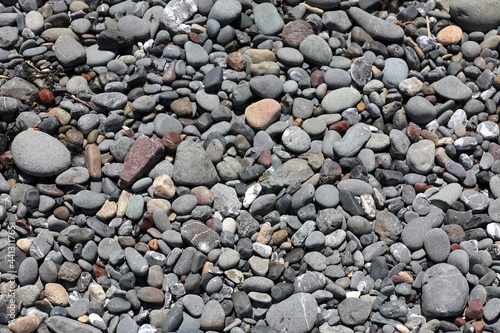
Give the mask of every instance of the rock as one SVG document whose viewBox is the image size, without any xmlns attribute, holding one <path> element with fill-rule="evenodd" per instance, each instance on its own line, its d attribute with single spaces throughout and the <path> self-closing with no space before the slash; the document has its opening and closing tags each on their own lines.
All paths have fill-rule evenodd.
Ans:
<svg viewBox="0 0 500 333">
<path fill-rule="evenodd" d="M 263 130 L 273 123 L 278 119 L 281 109 L 281 107 L 279 103 L 273 99 L 264 99 L 252 104 L 245 109 L 245 116 L 248 123 L 252 128 L 259 130 Z"/>
<path fill-rule="evenodd" d="M 338 309 L 339 315 L 341 320 L 344 325 L 353 326 L 359 325 L 364 323 L 368 318 L 371 312 L 371 308 L 369 304 L 361 299 L 357 298 L 347 298 L 338 305 Z"/>
<path fill-rule="evenodd" d="M 78 42 L 73 38 L 68 35 L 61 35 L 56 41 L 53 47 L 56 57 L 60 64 L 64 67 L 74 67 L 83 63 L 87 60 L 87 56 L 84 47 Z"/>
<path fill-rule="evenodd" d="M 386 21 L 370 14 L 359 8 L 355 7 L 351 7 L 348 12 L 350 17 L 362 28 L 371 36 L 375 39 L 384 42 L 400 44 L 402 43 L 404 36 L 404 32 L 402 28 L 388 21 Z"/>
<path fill-rule="evenodd" d="M 266 320 L 269 325 L 279 331 L 302 333 L 310 332 L 313 327 L 316 320 L 317 312 L 317 303 L 315 299 L 311 294 L 303 293 L 298 293 L 291 296 L 279 303 L 271 305 L 266 314 Z"/>
<path fill-rule="evenodd" d="M 173 177 L 172 178 L 176 184 L 196 186 L 201 185 L 210 186 L 215 184 L 218 179 L 217 172 L 207 153 L 200 144 L 188 141 L 183 141 L 178 145 L 176 156 L 174 163 Z"/>
<path fill-rule="evenodd" d="M 281 32 L 284 26 L 284 22 L 274 5 L 270 3 L 261 3 L 254 8 L 254 19 L 255 23 L 259 29 L 262 34 L 271 36 L 276 35 Z"/>
<path fill-rule="evenodd" d="M 348 108 L 355 106 L 359 102 L 361 98 L 361 94 L 355 89 L 351 87 L 347 87 L 334 90 L 325 96 L 322 101 L 322 105 L 327 113 L 339 113 L 343 111 Z"/>
<path fill-rule="evenodd" d="M 166 21 L 166 25 L 171 28 L 174 29 L 180 24 L 186 21 L 195 14 L 198 8 L 197 5 L 197 1 L 193 0 L 174 0 L 167 3 L 163 10 L 163 17 Z"/>
<path fill-rule="evenodd" d="M 445 98 L 453 100 L 460 101 L 466 100 L 470 98 L 472 94 L 472 90 L 460 81 L 457 77 L 449 75 L 443 78 L 436 82 L 432 85 L 436 93 L 441 96 Z"/>
<path fill-rule="evenodd" d="M 9 322 L 8 327 L 12 332 L 17 333 L 28 333 L 35 332 L 39 326 L 40 324 L 40 319 L 35 315 L 28 315 L 24 317 L 19 317 L 15 319 L 11 322 Z"/>
<path fill-rule="evenodd" d="M 459 26 L 453 25 L 451 25 L 446 27 L 439 31 L 439 32 L 436 36 L 436 40 L 440 43 L 444 45 L 450 45 L 457 44 L 461 41 L 462 35 L 462 30 Z"/>
<path fill-rule="evenodd" d="M 85 324 L 73 319 L 68 318 L 61 316 L 54 316 L 47 318 L 45 322 L 48 328 L 55 332 L 72 332 L 93 333 L 98 333 L 103 332 L 99 329 Z"/>
<path fill-rule="evenodd" d="M 435 146 L 433 142 L 429 140 L 422 140 L 418 142 L 411 145 L 408 150 L 406 155 L 407 163 L 411 170 L 418 173 L 422 174 L 426 174 L 430 172 L 434 166 L 435 152 Z"/>
<path fill-rule="evenodd" d="M 385 60 L 385 65 L 383 71 L 384 75 L 383 80 L 384 85 L 388 88 L 397 88 L 403 80 L 407 78 L 409 71 L 408 65 L 403 59 L 397 58 L 389 58 Z"/>
<path fill-rule="evenodd" d="M 151 168 L 163 157 L 163 145 L 157 140 L 153 140 L 146 137 L 141 137 L 134 142 L 126 156 L 123 167 L 119 174 L 121 180 L 128 184 L 132 183 L 151 170 Z"/>
<path fill-rule="evenodd" d="M 217 21 L 222 25 L 226 25 L 231 23 L 239 17 L 242 10 L 242 7 L 239 1 L 233 0 L 220 0 L 215 2 L 210 11 L 208 15 L 208 19 L 213 19 Z"/>
<path fill-rule="evenodd" d="M 457 268 L 445 263 L 440 263 L 429 268 L 425 272 L 422 289 L 422 311 L 424 315 L 439 318 L 455 316 L 461 314 L 466 305 L 467 299 L 469 292 L 469 287 L 467 281 Z"/>
<path fill-rule="evenodd" d="M 486 32 L 497 27 L 500 23 L 500 18 L 494 14 L 500 7 L 500 3 L 495 0 L 488 0 L 480 6 L 475 6 L 470 2 L 463 0 L 455 0 L 450 3 L 450 14 L 454 20 L 461 28 L 467 32 L 478 31 Z"/>
<path fill-rule="evenodd" d="M 435 228 L 427 232 L 424 238 L 424 249 L 430 260 L 436 263 L 445 262 L 447 259 L 450 252 L 450 242 L 447 233 L 443 229 Z"/>
<path fill-rule="evenodd" d="M 200 320 L 200 325 L 203 330 L 210 330 L 219 331 L 224 328 L 224 323 L 225 313 L 223 308 L 219 302 L 215 300 L 212 300 L 206 303 L 201 315 Z"/>
<path fill-rule="evenodd" d="M 338 141 L 333 143 L 333 149 L 336 154 L 341 157 L 349 157 L 356 156 L 357 154 L 369 140 L 371 136 L 371 132 L 369 128 L 366 124 L 356 124 L 348 129 L 346 133 L 342 139 Z"/>
<path fill-rule="evenodd" d="M 11 148 L 15 165 L 24 172 L 36 177 L 49 177 L 60 173 L 69 168 L 71 156 L 69 151 L 61 142 L 49 135 L 39 131 L 24 131 L 16 136 L 13 141 Z"/>
<path fill-rule="evenodd" d="M 297 48 L 297 50 L 304 39 L 313 33 L 313 29 L 310 23 L 306 21 L 302 20 L 295 20 L 286 24 L 282 31 L 282 36 L 284 44 L 290 47 Z"/>
<path fill-rule="evenodd" d="M 194 220 L 183 223 L 181 230 L 181 235 L 185 241 L 195 247 L 200 251 L 206 254 L 216 247 L 220 241 L 220 237 L 214 230 L 209 228 L 204 224 Z"/>
<path fill-rule="evenodd" d="M 308 35 L 300 44 L 299 49 L 305 59 L 319 66 L 324 65 L 328 65 L 332 58 L 332 51 L 330 47 L 326 41 L 320 37 L 316 35 Z"/>
<path fill-rule="evenodd" d="M 420 96 L 415 96 L 410 98 L 406 104 L 404 108 L 405 108 L 406 113 L 412 121 L 421 125 L 427 125 L 431 121 L 435 119 L 436 115 L 436 111 L 434 106 L 426 99 Z"/>
</svg>

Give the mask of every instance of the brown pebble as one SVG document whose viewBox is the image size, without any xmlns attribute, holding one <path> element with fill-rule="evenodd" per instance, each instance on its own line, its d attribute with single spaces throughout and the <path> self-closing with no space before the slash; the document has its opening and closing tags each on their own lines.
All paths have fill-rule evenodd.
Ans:
<svg viewBox="0 0 500 333">
<path fill-rule="evenodd" d="M 324 72 L 320 70 L 315 70 L 310 74 L 311 82 L 312 87 L 316 88 L 317 87 L 321 84 L 324 83 L 324 78 L 325 72 Z"/>
<path fill-rule="evenodd" d="M 263 150 L 259 156 L 257 162 L 266 168 L 270 167 L 272 162 L 271 153 L 271 151 L 267 150 Z"/>
<path fill-rule="evenodd" d="M 94 144 L 86 145 L 84 160 L 85 158 L 85 164 L 89 172 L 90 176 L 93 180 L 97 180 L 101 179 L 102 175 L 101 164 L 101 154 L 98 146 Z"/>
<path fill-rule="evenodd" d="M 295 20 L 286 24 L 282 31 L 282 35 L 283 43 L 287 46 L 291 47 L 298 48 L 304 39 L 308 36 L 314 33 L 313 27 L 309 22 L 302 20 Z"/>
<path fill-rule="evenodd" d="M 457 318 L 452 322 L 456 325 L 456 326 L 460 328 L 461 327 L 466 324 L 466 320 L 460 317 Z"/>
<path fill-rule="evenodd" d="M 66 206 L 60 206 L 56 208 L 55 208 L 53 212 L 54 216 L 59 219 L 61 220 L 68 221 L 69 218 L 71 214 L 69 210 Z"/>
<path fill-rule="evenodd" d="M 457 44 L 461 41 L 462 37 L 462 29 L 458 26 L 454 25 L 450 25 L 440 30 L 436 36 L 437 41 L 445 46 L 450 45 Z"/>
<path fill-rule="evenodd" d="M 71 119 L 71 115 L 67 111 L 63 109 L 58 107 L 54 107 L 53 109 L 52 107 L 48 113 L 49 118 L 50 117 L 54 117 L 58 119 L 62 126 L 64 126 L 68 125 Z"/>
<path fill-rule="evenodd" d="M 182 141 L 182 137 L 178 133 L 174 132 L 166 132 L 161 140 L 161 142 L 165 147 L 166 151 L 169 153 L 174 153 L 179 145 Z"/>
<path fill-rule="evenodd" d="M 12 333 L 28 333 L 35 332 L 39 326 L 40 324 L 40 319 L 35 315 L 28 315 L 26 316 L 17 318 L 9 322 L 8 327 Z"/>
<path fill-rule="evenodd" d="M 153 214 L 148 212 L 146 212 L 143 216 L 141 220 L 138 225 L 143 230 L 147 230 L 153 226 L 154 224 Z"/>
<path fill-rule="evenodd" d="M 257 130 L 264 130 L 270 125 L 276 121 L 280 115 L 281 107 L 280 103 L 273 99 L 266 98 L 254 103 L 249 106 L 245 109 L 245 115 L 249 126 Z"/>
<path fill-rule="evenodd" d="M 14 162 L 12 154 L 12 151 L 8 150 L 10 151 L 5 151 L 4 153 L 0 155 L 0 163 L 3 169 L 12 169 L 10 168 L 14 167 Z"/>
<path fill-rule="evenodd" d="M 67 146 L 68 149 L 73 150 L 78 152 L 82 150 L 83 148 L 84 137 L 82 133 L 76 129 L 73 128 L 68 130 L 65 134 L 65 138 Z"/>
<path fill-rule="evenodd" d="M 273 233 L 271 238 L 273 245 L 279 246 L 288 239 L 288 234 L 286 230 L 279 230 Z"/>
<path fill-rule="evenodd" d="M 61 285 L 57 283 L 47 283 L 45 286 L 44 292 L 45 296 L 53 306 L 68 306 L 68 297 L 69 295 L 65 288 Z"/>
<path fill-rule="evenodd" d="M 417 125 L 416 124 L 411 122 L 406 129 L 406 133 L 411 142 L 416 142 L 420 140 L 420 136 L 421 128 Z"/>
<path fill-rule="evenodd" d="M 42 88 L 38 93 L 38 98 L 41 104 L 47 107 L 50 107 L 54 105 L 55 101 L 55 97 L 51 90 L 50 90 L 46 88 Z"/>
<path fill-rule="evenodd" d="M 226 62 L 228 66 L 234 70 L 239 71 L 243 71 L 246 67 L 246 63 L 245 58 L 244 58 L 242 53 L 238 52 L 231 52 L 233 53 L 229 53 L 226 57 Z"/>
<path fill-rule="evenodd" d="M 208 187 L 204 186 L 196 186 L 198 187 L 194 187 L 191 191 L 191 194 L 195 196 L 197 200 L 197 204 L 200 205 L 206 205 L 211 206 L 213 203 L 214 198 L 212 193 Z"/>
<path fill-rule="evenodd" d="M 486 324 L 482 321 L 475 321 L 471 323 L 475 330 L 475 333 L 482 333 L 484 329 L 485 325 Z"/>
<path fill-rule="evenodd" d="M 481 299 L 475 298 L 470 301 L 468 306 L 465 312 L 465 317 L 470 320 L 473 319 L 481 319 L 483 316 L 483 304 Z"/>
<path fill-rule="evenodd" d="M 347 120 L 342 120 L 332 124 L 329 126 L 329 130 L 333 130 L 339 132 L 340 134 L 344 134 L 349 128 L 350 126 Z"/>
<path fill-rule="evenodd" d="M 173 83 L 176 79 L 175 66 L 177 61 L 175 60 L 174 59 L 166 68 L 162 77 L 164 83 L 168 85 Z"/>
<path fill-rule="evenodd" d="M 173 101 L 170 105 L 170 109 L 179 117 L 187 117 L 189 118 L 193 116 L 193 107 L 191 103 L 188 99 L 178 99 Z"/>
</svg>

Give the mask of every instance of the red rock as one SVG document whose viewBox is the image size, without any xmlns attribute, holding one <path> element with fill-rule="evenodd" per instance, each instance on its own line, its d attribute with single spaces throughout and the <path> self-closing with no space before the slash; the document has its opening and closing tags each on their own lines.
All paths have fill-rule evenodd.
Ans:
<svg viewBox="0 0 500 333">
<path fill-rule="evenodd" d="M 153 227 L 154 223 L 153 214 L 146 212 L 143 216 L 141 221 L 138 223 L 139 227 L 143 230 L 147 230 L 152 227 Z"/>
<path fill-rule="evenodd" d="M 420 136 L 421 128 L 417 125 L 413 123 L 410 123 L 406 129 L 406 133 L 411 142 L 416 142 L 420 140 Z"/>
<path fill-rule="evenodd" d="M 28 231 L 30 231 L 30 227 L 26 219 L 16 219 L 15 221 L 16 225 Z"/>
<path fill-rule="evenodd" d="M 263 150 L 259 156 L 257 162 L 267 168 L 270 166 L 271 166 L 272 159 L 271 158 L 271 151 L 267 150 Z"/>
<path fill-rule="evenodd" d="M 161 142 L 165 147 L 167 151 L 172 153 L 175 152 L 178 146 L 182 141 L 181 135 L 175 132 L 166 132 L 161 140 Z"/>
<path fill-rule="evenodd" d="M 97 265 L 94 265 L 93 267 L 93 271 L 94 279 L 96 280 L 100 277 L 107 277 L 107 273 L 105 269 L 106 268 L 101 267 Z"/>
<path fill-rule="evenodd" d="M 435 95 L 429 95 L 424 97 L 426 98 L 424 99 L 428 100 L 431 104 L 435 105 L 437 101 L 437 99 Z"/>
<path fill-rule="evenodd" d="M 282 31 L 282 35 L 283 43 L 287 46 L 298 48 L 301 42 L 308 36 L 314 33 L 313 29 L 311 24 L 306 21 L 302 20 L 294 20 L 285 25 Z"/>
<path fill-rule="evenodd" d="M 244 70 L 246 66 L 246 62 L 244 57 L 242 53 L 238 52 L 232 52 L 226 56 L 226 61 L 227 65 L 233 69 L 233 70 L 240 71 Z"/>
<path fill-rule="evenodd" d="M 94 144 L 86 145 L 84 158 L 85 164 L 89 172 L 90 176 L 93 180 L 98 180 L 102 177 L 101 162 L 101 156 L 100 149 Z"/>
<path fill-rule="evenodd" d="M 391 275 L 391 280 L 392 280 L 394 284 L 399 284 L 404 282 L 404 278 L 398 275 L 393 275 L 392 277 Z"/>
<path fill-rule="evenodd" d="M 482 300 L 481 300 L 477 298 L 471 300 L 465 312 L 465 315 L 467 319 L 481 319 L 483 316 L 483 304 Z"/>
<path fill-rule="evenodd" d="M 159 140 L 154 140 L 147 137 L 141 137 L 134 142 L 125 158 L 123 167 L 119 175 L 121 180 L 126 184 L 130 184 L 137 180 L 150 170 L 163 156 L 164 147 Z"/>
<path fill-rule="evenodd" d="M 193 32 L 189 32 L 188 35 L 189 40 L 193 42 L 194 43 L 198 44 L 200 43 L 200 39 L 197 33 Z"/>
<path fill-rule="evenodd" d="M 450 245 L 450 251 L 454 251 L 460 249 L 460 248 L 459 244 L 455 243 L 454 243 Z"/>
<path fill-rule="evenodd" d="M 466 320 L 460 317 L 459 317 L 455 319 L 453 323 L 458 327 L 462 327 L 464 324 L 465 326 Z"/>
<path fill-rule="evenodd" d="M 324 83 L 324 72 L 320 70 L 314 70 L 311 74 L 310 79 L 311 77 L 311 83 L 312 87 L 316 87 L 323 83 Z"/>
<path fill-rule="evenodd" d="M 1 155 L 0 156 L 0 164 L 2 165 L 3 169 L 11 169 L 14 165 L 14 163 L 11 151 L 6 151 Z"/>
<path fill-rule="evenodd" d="M 50 90 L 46 88 L 42 88 L 38 93 L 38 97 L 40 101 L 41 104 L 47 107 L 53 106 L 55 102 L 55 97 L 51 90 Z"/>
<path fill-rule="evenodd" d="M 61 220 L 67 221 L 69 218 L 71 214 L 69 210 L 66 206 L 60 206 L 55 209 L 54 209 L 53 213 L 55 217 Z"/>
<path fill-rule="evenodd" d="M 329 126 L 329 130 L 334 130 L 340 133 L 341 134 L 345 133 L 349 128 L 350 126 L 347 120 L 342 120 L 332 124 Z"/>
<path fill-rule="evenodd" d="M 53 197 L 59 197 L 64 195 L 65 193 L 61 190 L 54 184 L 49 184 L 37 183 L 36 188 L 40 193 L 41 194 Z"/>
<path fill-rule="evenodd" d="M 415 191 L 418 193 L 421 193 L 432 187 L 432 185 L 429 185 L 425 183 L 416 183 L 414 187 L 415 187 Z"/>
<path fill-rule="evenodd" d="M 172 61 L 164 71 L 164 73 L 162 77 L 163 81 L 165 84 L 169 84 L 173 83 L 176 79 L 175 66 L 177 61 L 175 60 L 173 61 Z"/>
</svg>

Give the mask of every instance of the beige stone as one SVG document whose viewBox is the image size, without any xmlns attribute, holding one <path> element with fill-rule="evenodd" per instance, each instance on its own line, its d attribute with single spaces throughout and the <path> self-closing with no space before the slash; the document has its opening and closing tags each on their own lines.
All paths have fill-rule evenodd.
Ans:
<svg viewBox="0 0 500 333">
<path fill-rule="evenodd" d="M 462 30 L 459 26 L 453 25 L 451 25 L 444 28 L 437 34 L 436 38 L 438 42 L 446 46 L 446 45 L 450 45 L 457 44 L 461 41 L 462 37 Z"/>
<path fill-rule="evenodd" d="M 29 316 L 21 317 L 17 318 L 8 324 L 8 327 L 12 332 L 17 333 L 28 333 L 35 332 L 40 324 L 40 321 L 38 317 L 34 315 L 27 315 Z"/>
<path fill-rule="evenodd" d="M 276 61 L 276 57 L 274 53 L 270 50 L 264 49 L 248 49 L 245 53 L 245 55 L 249 56 L 254 64 L 256 64 L 265 61 Z"/>
<path fill-rule="evenodd" d="M 123 217 L 125 216 L 125 212 L 132 195 L 131 193 L 126 191 L 122 191 L 122 193 L 121 193 L 117 203 L 117 207 L 116 216 L 119 217 Z"/>
<path fill-rule="evenodd" d="M 167 215 L 170 213 L 171 209 L 171 204 L 168 200 L 164 199 L 156 198 L 148 201 L 146 206 L 148 212 L 153 213 L 157 209 L 163 210 Z"/>
<path fill-rule="evenodd" d="M 106 200 L 106 201 L 99 211 L 96 213 L 96 217 L 101 220 L 108 220 L 114 218 L 116 215 L 118 206 L 117 203 L 112 201 Z"/>
<path fill-rule="evenodd" d="M 52 305 L 57 306 L 68 306 L 68 293 L 62 285 L 55 283 L 46 283 L 44 292 L 46 297 Z"/>
<path fill-rule="evenodd" d="M 155 178 L 153 184 L 153 191 L 154 195 L 159 197 L 161 198 L 170 199 L 174 197 L 175 193 L 175 186 L 173 181 L 170 176 L 164 174 Z"/>
<path fill-rule="evenodd" d="M 91 301 L 93 301 L 104 302 L 106 298 L 106 295 L 102 286 L 96 283 L 91 283 L 88 288 L 89 292 L 89 296 Z"/>
<path fill-rule="evenodd" d="M 248 123 L 251 127 L 257 130 L 264 130 L 270 125 L 278 119 L 281 109 L 280 103 L 273 99 L 264 99 L 252 104 L 246 108 L 245 112 L 245 116 Z"/>
</svg>

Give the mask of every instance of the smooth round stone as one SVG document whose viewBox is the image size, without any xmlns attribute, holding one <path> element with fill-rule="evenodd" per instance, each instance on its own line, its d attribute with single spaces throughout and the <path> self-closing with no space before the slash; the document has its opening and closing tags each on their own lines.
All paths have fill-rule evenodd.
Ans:
<svg viewBox="0 0 500 333">
<path fill-rule="evenodd" d="M 68 35 L 63 35 L 58 37 L 52 49 L 54 50 L 56 57 L 60 64 L 64 67 L 73 67 L 81 64 L 85 62 L 87 57 L 85 48 L 78 42 L 75 39 Z"/>
<path fill-rule="evenodd" d="M 410 119 L 416 123 L 423 125 L 428 125 L 426 124 L 435 119 L 436 115 L 436 110 L 434 106 L 426 99 L 420 96 L 415 96 L 410 98 L 404 107 L 405 110 Z"/>
<path fill-rule="evenodd" d="M 206 303 L 200 318 L 200 324 L 201 328 L 205 331 L 212 331 L 210 330 L 217 331 L 221 330 L 224 326 L 224 322 L 225 314 L 224 310 L 221 304 L 216 300 L 211 300 Z"/>
<path fill-rule="evenodd" d="M 102 194 L 87 190 L 84 190 L 77 193 L 73 198 L 73 203 L 78 207 L 85 210 L 93 211 L 101 208 L 105 201 L 105 198 Z"/>
<path fill-rule="evenodd" d="M 135 36 L 136 41 L 142 41 L 146 40 L 150 38 L 150 25 L 145 21 L 138 17 L 134 15 L 125 15 L 118 20 L 118 30 L 127 34 Z"/>
<path fill-rule="evenodd" d="M 69 151 L 60 141 L 49 135 L 40 131 L 29 130 L 20 133 L 15 137 L 12 143 L 11 148 L 13 158 L 16 165 L 21 171 L 36 177 L 48 177 L 56 175 L 68 169 L 71 163 L 71 155 Z"/>
<path fill-rule="evenodd" d="M 184 46 L 184 48 L 186 52 L 186 58 L 187 64 L 197 68 L 207 64 L 209 60 L 208 54 L 202 46 L 198 44 L 196 44 L 190 41 L 188 41 Z"/>
<path fill-rule="evenodd" d="M 172 202 L 172 210 L 178 214 L 179 215 L 186 215 L 190 214 L 197 205 L 197 200 L 195 196 L 190 194 L 186 194 L 188 195 L 183 195 L 179 197 Z"/>
<path fill-rule="evenodd" d="M 304 56 L 297 49 L 289 47 L 283 47 L 278 50 L 276 55 L 277 55 L 278 60 L 283 63 L 290 66 L 300 66 L 303 64 L 304 60 Z"/>
<path fill-rule="evenodd" d="M 426 235 L 428 231 L 432 229 L 432 223 L 429 219 L 423 218 L 416 218 L 408 223 L 403 230 L 401 234 L 401 240 L 405 246 L 409 249 L 413 251 L 418 250 L 422 248 L 424 244 L 425 235 Z"/>
<path fill-rule="evenodd" d="M 468 253 L 463 250 L 459 249 L 451 252 L 450 253 L 447 260 L 447 263 L 456 267 L 462 274 L 466 274 L 469 270 L 469 258 Z"/>
<path fill-rule="evenodd" d="M 488 0 L 484 2 L 479 6 L 475 3 L 465 0 L 455 0 L 450 3 L 450 13 L 453 19 L 461 28 L 467 32 L 481 31 L 486 32 L 497 27 L 500 23 L 500 18 L 496 14 L 500 9 L 500 3 L 495 0 Z"/>
<path fill-rule="evenodd" d="M 339 197 L 339 193 L 338 189 L 334 186 L 329 184 L 320 185 L 316 190 L 314 194 L 315 200 L 319 205 L 325 208 L 334 208 L 338 205 L 340 200 Z"/>
<path fill-rule="evenodd" d="M 466 305 L 469 292 L 469 287 L 466 279 L 456 267 L 445 263 L 440 263 L 429 268 L 425 271 L 423 279 L 422 296 L 422 311 L 424 315 L 440 318 L 455 316 L 461 314 Z"/>
<path fill-rule="evenodd" d="M 342 11 L 329 11 L 324 13 L 322 17 L 322 21 L 325 27 L 331 30 L 341 32 L 345 32 L 351 28 L 352 24 L 346 12 Z"/>
<path fill-rule="evenodd" d="M 58 177 L 57 176 L 55 181 L 57 185 L 64 186 L 69 185 L 82 184 L 86 182 L 90 179 L 90 175 L 87 169 L 83 167 L 73 167 L 61 173 Z"/>
<path fill-rule="evenodd" d="M 277 76 L 273 75 L 264 75 L 262 76 L 257 76 L 250 79 L 250 86 L 253 92 L 260 97 L 264 99 L 268 98 L 272 99 L 276 99 L 282 94 L 283 90 L 283 83 Z"/>
<path fill-rule="evenodd" d="M 220 0 L 215 2 L 210 11 L 208 15 L 208 19 L 212 19 L 218 21 L 222 25 L 226 25 L 234 21 L 240 16 L 242 9 L 241 3 L 235 0 Z"/>
<path fill-rule="evenodd" d="M 434 83 L 433 82 L 433 87 L 436 93 L 441 96 L 448 99 L 459 101 L 468 100 L 472 95 L 472 90 L 463 83 L 455 76 L 449 75 L 442 79 Z"/>
<path fill-rule="evenodd" d="M 464 59 L 471 61 L 478 57 L 481 51 L 481 47 L 477 42 L 473 41 L 466 41 L 461 45 L 461 49 Z"/>
<path fill-rule="evenodd" d="M 336 68 L 332 68 L 334 69 L 329 69 L 325 72 L 324 76 L 324 80 L 327 85 L 328 89 L 336 89 L 340 88 L 349 87 L 352 79 L 348 72 L 342 69 Z"/>
<path fill-rule="evenodd" d="M 282 139 L 283 144 L 289 151 L 300 154 L 305 152 L 309 149 L 311 144 L 311 140 L 307 132 L 299 127 L 293 126 L 288 128 L 283 132 Z"/>
<path fill-rule="evenodd" d="M 450 252 L 450 242 L 447 233 L 443 229 L 435 228 L 430 230 L 425 234 L 424 241 L 424 248 L 430 260 L 437 263 L 444 262 L 446 261 Z"/>
<path fill-rule="evenodd" d="M 133 101 L 132 106 L 133 110 L 137 112 L 144 113 L 148 113 L 153 112 L 156 105 L 156 98 L 152 96 L 142 96 Z"/>
<path fill-rule="evenodd" d="M 403 59 L 397 58 L 389 58 L 385 59 L 383 72 L 384 74 L 383 79 L 384 85 L 388 88 L 397 88 L 401 82 L 407 78 L 409 71 L 408 65 Z"/>
<path fill-rule="evenodd" d="M 489 121 L 485 121 L 480 123 L 477 127 L 476 132 L 482 136 L 485 140 L 492 140 L 496 139 L 499 135 L 500 134 L 500 130 L 498 126 L 495 122 Z"/>
<path fill-rule="evenodd" d="M 439 31 L 439 32 L 436 36 L 437 41 L 442 44 L 445 45 L 450 45 L 457 44 L 461 41 L 462 35 L 462 30 L 459 26 L 453 25 L 451 25 L 446 27 Z"/>
<path fill-rule="evenodd" d="M 22 286 L 28 285 L 35 284 L 38 278 L 38 264 L 36 259 L 32 257 L 28 257 L 23 261 L 19 267 L 18 273 L 19 285 Z"/>
<path fill-rule="evenodd" d="M 433 142 L 429 140 L 422 140 L 418 142 L 411 145 L 408 150 L 406 156 L 408 165 L 412 171 L 422 174 L 427 174 L 431 171 L 434 166 L 435 154 L 435 146 Z"/>
<path fill-rule="evenodd" d="M 227 270 L 235 267 L 238 263 L 240 259 L 240 254 L 238 251 L 231 249 L 225 249 L 221 254 L 218 259 L 218 263 L 219 267 L 223 270 Z"/>
<path fill-rule="evenodd" d="M 36 34 L 40 33 L 43 29 L 44 21 L 43 15 L 39 12 L 35 10 L 27 13 L 25 18 L 26 24 L 26 28 L 30 29 L 31 30 Z"/>
<path fill-rule="evenodd" d="M 332 51 L 330 47 L 326 41 L 320 37 L 316 35 L 309 35 L 300 43 L 299 50 L 305 59 L 319 66 L 328 65 L 332 59 Z"/>
<path fill-rule="evenodd" d="M 362 325 L 368 318 L 371 312 L 371 308 L 369 304 L 363 300 L 358 298 L 347 298 L 341 302 L 338 307 L 339 316 L 343 324 L 349 326 Z"/>
<path fill-rule="evenodd" d="M 333 149 L 336 154 L 341 157 L 352 157 L 356 155 L 370 139 L 371 135 L 371 132 L 369 128 L 366 124 L 359 123 L 349 128 L 346 133 L 342 139 L 333 143 Z"/>
<path fill-rule="evenodd" d="M 355 106 L 361 99 L 361 95 L 356 88 L 349 87 L 345 87 L 334 90 L 327 94 L 323 99 L 321 103 L 326 113 L 339 113 L 343 111 L 348 108 Z"/>
<path fill-rule="evenodd" d="M 312 101 L 309 100 L 304 98 L 299 97 L 295 99 L 294 100 L 293 106 L 292 108 L 292 112 L 293 116 L 297 118 L 306 119 L 310 117 L 312 115 L 314 106 Z"/>
<path fill-rule="evenodd" d="M 269 3 L 262 3 L 253 8 L 254 17 L 254 21 L 257 26 L 262 34 L 272 36 L 276 35 L 281 32 L 284 26 L 284 22 L 282 18 L 279 14 L 276 8 L 273 4 Z"/>
</svg>

